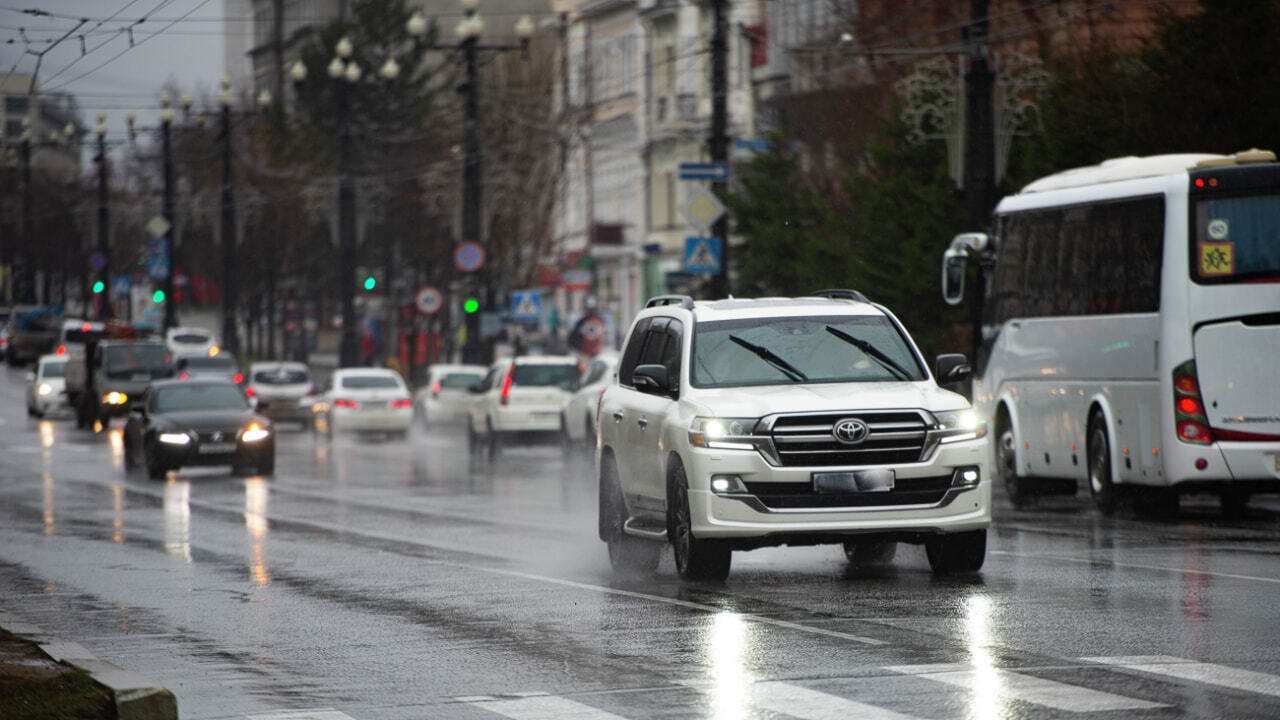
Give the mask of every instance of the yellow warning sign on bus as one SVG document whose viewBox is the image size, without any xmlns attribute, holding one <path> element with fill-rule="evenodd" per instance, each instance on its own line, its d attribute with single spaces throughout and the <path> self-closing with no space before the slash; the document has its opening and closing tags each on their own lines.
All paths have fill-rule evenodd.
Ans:
<svg viewBox="0 0 1280 720">
<path fill-rule="evenodd" d="M 1200 267 L 1199 271 L 1201 276 L 1226 276 L 1234 273 L 1234 242 L 1201 242 L 1199 246 Z"/>
</svg>

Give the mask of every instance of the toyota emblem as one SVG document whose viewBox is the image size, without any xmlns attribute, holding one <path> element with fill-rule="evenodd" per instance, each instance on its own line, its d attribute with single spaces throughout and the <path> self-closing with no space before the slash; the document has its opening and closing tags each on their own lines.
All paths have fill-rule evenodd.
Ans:
<svg viewBox="0 0 1280 720">
<path fill-rule="evenodd" d="M 869 434 L 869 429 L 865 422 L 856 418 L 848 418 L 837 421 L 833 426 L 832 433 L 836 440 L 842 444 L 853 445 L 859 444 L 866 440 Z"/>
</svg>

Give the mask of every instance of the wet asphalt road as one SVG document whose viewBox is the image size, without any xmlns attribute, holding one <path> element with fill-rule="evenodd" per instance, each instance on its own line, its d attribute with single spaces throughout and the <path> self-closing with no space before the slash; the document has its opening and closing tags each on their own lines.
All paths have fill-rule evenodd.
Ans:
<svg viewBox="0 0 1280 720">
<path fill-rule="evenodd" d="M 279 437 L 274 478 L 234 478 L 223 469 L 183 471 L 158 482 L 123 470 L 118 428 L 94 434 L 76 429 L 70 417 L 35 422 L 24 415 L 23 371 L 0 367 L 0 607 L 172 689 L 185 719 L 323 720 L 425 718 L 493 719 L 794 718 L 1276 718 L 1280 708 L 1280 502 L 1263 497 L 1243 519 L 1224 520 L 1212 499 L 1190 499 L 1176 518 L 1100 517 L 1082 496 L 1052 499 L 1024 512 L 1009 508 L 1001 491 L 984 571 L 971 579 L 934 579 L 920 547 L 902 545 L 892 566 L 852 572 L 838 547 L 770 549 L 737 554 L 725 585 L 681 584 L 666 556 L 655 579 L 615 580 L 595 530 L 595 485 L 585 458 L 564 458 L 557 447 L 512 448 L 492 463 L 471 464 L 462 433 L 414 430 L 407 442 L 360 437 L 321 438 L 287 427 Z"/>
</svg>

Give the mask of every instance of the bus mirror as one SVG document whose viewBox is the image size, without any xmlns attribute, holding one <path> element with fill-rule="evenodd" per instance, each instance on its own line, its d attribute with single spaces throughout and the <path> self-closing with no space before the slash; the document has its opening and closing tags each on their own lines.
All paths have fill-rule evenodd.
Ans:
<svg viewBox="0 0 1280 720">
<path fill-rule="evenodd" d="M 949 305 L 955 306 L 962 302 L 964 295 L 964 280 L 967 261 L 967 255 L 964 250 L 950 249 L 944 254 L 942 269 L 942 292 L 944 301 Z"/>
</svg>

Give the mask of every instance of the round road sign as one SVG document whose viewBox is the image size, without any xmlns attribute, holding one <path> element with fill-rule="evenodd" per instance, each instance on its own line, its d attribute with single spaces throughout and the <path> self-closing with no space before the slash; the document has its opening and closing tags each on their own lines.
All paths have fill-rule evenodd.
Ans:
<svg viewBox="0 0 1280 720">
<path fill-rule="evenodd" d="M 483 248 L 478 244 L 474 242 L 464 242 L 457 246 L 454 256 L 455 264 L 459 269 L 467 272 L 471 272 L 475 271 L 481 267 L 485 259 L 485 254 Z"/>
<path fill-rule="evenodd" d="M 441 309 L 443 300 L 440 290 L 434 287 L 427 286 L 420 289 L 415 296 L 415 303 L 417 311 L 421 314 L 426 315 L 432 315 L 437 313 Z"/>
</svg>

